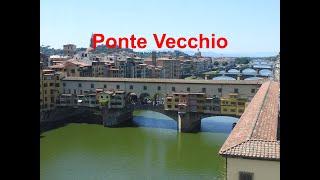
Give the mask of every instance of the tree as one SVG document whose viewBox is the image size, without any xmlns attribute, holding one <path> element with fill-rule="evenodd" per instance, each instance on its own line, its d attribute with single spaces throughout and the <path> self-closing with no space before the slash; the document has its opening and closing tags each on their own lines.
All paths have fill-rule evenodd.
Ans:
<svg viewBox="0 0 320 180">
<path fill-rule="evenodd" d="M 223 66 L 227 66 L 228 64 L 228 62 L 223 62 L 222 64 Z"/>
<path fill-rule="evenodd" d="M 216 60 L 214 63 L 215 66 L 218 66 L 219 64 L 218 60 L 217 62 Z"/>
<path fill-rule="evenodd" d="M 248 57 L 238 57 L 240 58 L 236 58 L 235 61 L 236 64 L 248 64 L 250 62 L 250 58 Z"/>
</svg>

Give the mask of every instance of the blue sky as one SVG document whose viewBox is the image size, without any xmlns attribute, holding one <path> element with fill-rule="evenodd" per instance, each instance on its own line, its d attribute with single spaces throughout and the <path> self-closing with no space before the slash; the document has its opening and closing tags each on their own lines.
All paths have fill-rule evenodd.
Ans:
<svg viewBox="0 0 320 180">
<path fill-rule="evenodd" d="M 89 0 L 85 1 L 73 0 L 41 0 L 40 19 L 40 44 L 47 45 L 56 48 L 62 48 L 63 44 L 72 43 L 77 45 L 77 47 L 88 47 L 91 33 L 102 33 L 107 37 L 118 37 L 129 36 L 134 33 L 137 37 L 142 36 L 147 38 L 148 42 L 148 49 L 153 49 L 155 46 L 152 34 L 155 33 L 159 34 L 166 33 L 171 36 L 176 37 L 184 36 L 186 37 L 197 36 L 201 33 L 209 37 L 215 32 L 216 37 L 223 36 L 228 39 L 230 45 L 225 49 L 205 49 L 202 51 L 209 51 L 219 53 L 247 53 L 272 52 L 277 53 L 280 49 L 280 4 L 279 0 L 184 0 L 137 0 L 133 1 L 125 0 Z"/>
</svg>

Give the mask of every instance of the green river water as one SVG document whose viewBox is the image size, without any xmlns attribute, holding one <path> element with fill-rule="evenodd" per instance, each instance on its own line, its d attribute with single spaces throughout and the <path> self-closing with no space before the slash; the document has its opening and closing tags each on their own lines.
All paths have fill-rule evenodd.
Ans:
<svg viewBox="0 0 320 180">
<path fill-rule="evenodd" d="M 150 179 L 154 180 L 159 179 L 181 179 L 185 180 L 192 179 L 224 179 L 225 169 L 225 159 L 218 155 L 218 151 L 230 132 L 231 125 L 234 119 L 214 118 L 202 121 L 203 132 L 195 133 L 178 133 L 176 130 L 176 122 L 158 113 L 143 111 L 135 113 L 134 122 L 143 127 L 108 128 L 101 125 L 83 124 L 70 124 L 66 126 L 43 133 L 40 139 L 40 175 L 42 180 L 98 180 L 113 179 L 117 180 L 126 179 Z"/>
</svg>

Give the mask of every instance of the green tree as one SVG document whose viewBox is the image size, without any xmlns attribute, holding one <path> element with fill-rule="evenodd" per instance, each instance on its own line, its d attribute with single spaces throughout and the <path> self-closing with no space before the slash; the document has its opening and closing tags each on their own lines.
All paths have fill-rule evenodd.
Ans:
<svg viewBox="0 0 320 180">
<path fill-rule="evenodd" d="M 250 58 L 248 57 L 238 57 L 240 58 L 236 58 L 235 61 L 236 64 L 248 64 L 250 62 Z"/>
</svg>

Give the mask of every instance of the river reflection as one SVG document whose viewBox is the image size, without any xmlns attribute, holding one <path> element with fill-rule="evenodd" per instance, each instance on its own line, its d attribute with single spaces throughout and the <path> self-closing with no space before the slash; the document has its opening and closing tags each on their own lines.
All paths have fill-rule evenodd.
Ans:
<svg viewBox="0 0 320 180">
<path fill-rule="evenodd" d="M 225 170 L 225 160 L 218 155 L 218 151 L 226 138 L 231 129 L 233 121 L 230 120 L 230 126 L 223 124 L 218 129 L 217 122 L 219 125 L 220 120 L 208 118 L 202 120 L 202 132 L 198 133 L 177 133 L 175 121 L 158 113 L 147 111 L 135 113 L 134 122 L 142 127 L 114 128 L 106 128 L 98 125 L 78 124 L 71 124 L 67 126 L 44 133 L 45 137 L 40 139 L 41 143 L 41 179 L 47 180 L 51 180 L 78 179 L 76 180 L 105 179 L 223 179 Z"/>
</svg>

